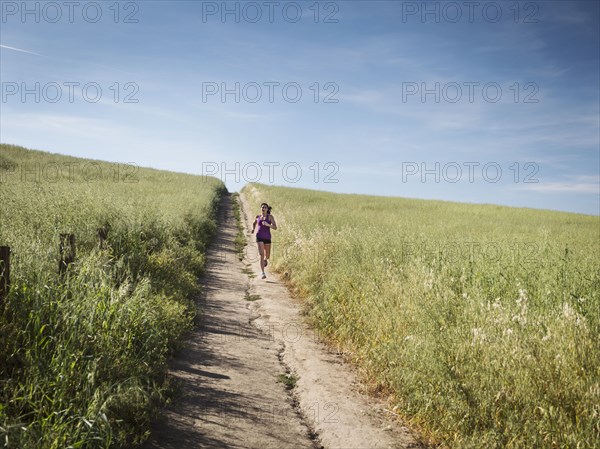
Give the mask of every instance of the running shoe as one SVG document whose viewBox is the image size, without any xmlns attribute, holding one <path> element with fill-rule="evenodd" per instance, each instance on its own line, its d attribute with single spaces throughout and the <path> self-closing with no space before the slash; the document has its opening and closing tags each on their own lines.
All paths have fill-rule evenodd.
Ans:
<svg viewBox="0 0 600 449">
<path fill-rule="evenodd" d="M 263 271 L 262 274 L 261 278 L 263 279 L 266 279 L 266 275 Z"/>
</svg>

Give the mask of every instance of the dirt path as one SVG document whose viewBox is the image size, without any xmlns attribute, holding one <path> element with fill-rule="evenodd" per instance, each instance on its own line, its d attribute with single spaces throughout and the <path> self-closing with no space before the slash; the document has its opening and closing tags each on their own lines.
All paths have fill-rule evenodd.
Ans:
<svg viewBox="0 0 600 449">
<path fill-rule="evenodd" d="M 258 276 L 258 262 L 248 266 L 237 259 L 233 244 L 237 229 L 231 210 L 230 197 L 225 197 L 221 209 L 219 237 L 208 253 L 204 293 L 201 303 L 204 312 L 203 323 L 192 335 L 189 345 L 172 364 L 172 375 L 177 378 L 181 387 L 181 394 L 166 411 L 164 417 L 153 426 L 152 436 L 142 449 L 249 448 L 264 449 L 321 448 L 357 449 L 370 448 L 420 448 L 407 429 L 392 421 L 383 403 L 359 394 L 360 386 L 351 368 L 336 355 L 328 352 L 302 320 L 285 287 L 273 274 L 263 281 Z M 288 390 L 284 381 L 295 386 Z"/>
</svg>

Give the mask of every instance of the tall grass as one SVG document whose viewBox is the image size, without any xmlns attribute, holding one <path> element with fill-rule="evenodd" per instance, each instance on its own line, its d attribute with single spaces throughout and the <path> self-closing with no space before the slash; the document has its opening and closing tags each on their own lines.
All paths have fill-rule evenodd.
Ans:
<svg viewBox="0 0 600 449">
<path fill-rule="evenodd" d="M 231 198 L 232 202 L 232 208 L 233 216 L 236 222 L 237 232 L 234 240 L 234 244 L 236 252 L 240 261 L 244 259 L 244 251 L 246 244 L 246 239 L 245 228 L 242 219 L 240 201 L 238 193 L 234 193 Z"/>
<path fill-rule="evenodd" d="M 600 448 L 600 221 L 598 217 L 538 210 L 329 193 L 250 184 L 243 191 L 255 209 L 263 200 L 271 204 L 279 226 L 273 245 L 273 266 L 285 275 L 302 298 L 312 323 L 353 357 L 367 377 L 379 387 L 392 392 L 400 410 L 439 441 L 456 448 Z"/>
<path fill-rule="evenodd" d="M 217 180 L 54 155 L 0 144 L 0 245 L 11 246 L 11 292 L 0 306 L 0 441 L 8 448 L 54 449 L 75 448 L 128 448 L 143 440 L 153 411 L 164 401 L 167 354 L 179 347 L 196 314 L 193 297 L 198 291 L 197 276 L 203 271 L 205 247 L 215 232 L 214 211 L 225 186 Z M 62 233 L 75 233 L 77 258 L 62 277 L 58 274 L 60 237 Z M 102 227 L 107 233 L 107 240 L 100 245 L 98 232 Z"/>
</svg>

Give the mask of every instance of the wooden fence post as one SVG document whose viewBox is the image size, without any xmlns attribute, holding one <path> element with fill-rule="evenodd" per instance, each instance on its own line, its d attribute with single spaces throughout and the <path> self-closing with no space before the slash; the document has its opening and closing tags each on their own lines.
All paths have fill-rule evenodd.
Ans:
<svg viewBox="0 0 600 449">
<path fill-rule="evenodd" d="M 65 273 L 69 265 L 74 262 L 76 253 L 75 238 L 75 234 L 60 234 L 60 251 L 59 274 L 63 275 Z"/>
<path fill-rule="evenodd" d="M 99 245 L 100 249 L 104 249 L 106 246 L 105 242 L 106 242 L 109 230 L 109 229 L 108 225 L 105 226 L 98 229 Z"/>
<path fill-rule="evenodd" d="M 0 246 L 0 301 L 7 297 L 10 289 L 10 247 L 6 246 Z"/>
</svg>

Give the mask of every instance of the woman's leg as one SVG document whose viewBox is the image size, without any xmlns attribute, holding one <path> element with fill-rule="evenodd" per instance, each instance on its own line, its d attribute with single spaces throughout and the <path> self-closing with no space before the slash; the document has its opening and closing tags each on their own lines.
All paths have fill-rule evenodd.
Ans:
<svg viewBox="0 0 600 449">
<path fill-rule="evenodd" d="M 269 260 L 270 259 L 270 255 L 271 245 L 270 243 L 266 243 L 264 244 L 265 254 L 265 260 Z"/>
<path fill-rule="evenodd" d="M 265 254 L 264 248 L 265 244 L 262 242 L 257 242 L 258 249 L 260 261 L 260 266 L 261 272 L 264 272 L 264 252 Z"/>
</svg>

